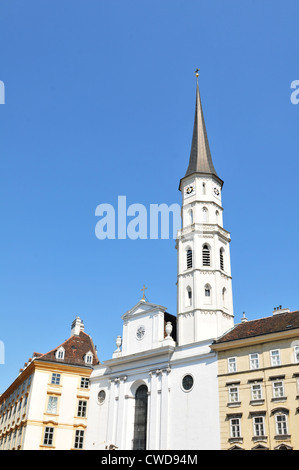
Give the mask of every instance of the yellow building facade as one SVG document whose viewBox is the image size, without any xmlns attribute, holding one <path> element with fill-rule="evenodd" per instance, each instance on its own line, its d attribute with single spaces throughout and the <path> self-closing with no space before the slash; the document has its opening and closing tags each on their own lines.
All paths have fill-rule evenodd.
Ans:
<svg viewBox="0 0 299 470">
<path fill-rule="evenodd" d="M 85 442 L 90 390 L 89 378 L 94 366 L 99 363 L 96 350 L 90 336 L 83 332 L 83 323 L 78 316 L 73 323 L 70 338 L 54 349 L 45 354 L 34 353 L 14 381 L 0 397 L 0 450 L 61 450 L 84 449 Z"/>
<path fill-rule="evenodd" d="M 218 373 L 220 416 L 221 450 L 241 449 L 248 450 L 254 449 L 269 450 L 291 449 L 299 451 L 299 312 L 292 312 L 280 309 L 274 311 L 274 316 L 251 321 L 245 319 L 212 345 L 212 349 L 218 352 Z"/>
</svg>

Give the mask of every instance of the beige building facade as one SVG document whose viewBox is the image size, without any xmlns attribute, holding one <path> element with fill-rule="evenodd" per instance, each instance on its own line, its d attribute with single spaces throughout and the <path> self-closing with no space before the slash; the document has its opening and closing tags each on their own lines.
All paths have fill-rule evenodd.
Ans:
<svg viewBox="0 0 299 470">
<path fill-rule="evenodd" d="M 236 326 L 221 338 L 214 342 L 212 349 L 218 353 L 218 371 L 221 445 L 222 450 L 237 449 L 252 450 L 274 450 L 287 449 L 299 450 L 299 311 L 291 312 L 278 308 L 271 317 L 248 321 L 244 317 L 241 323 Z"/>
<path fill-rule="evenodd" d="M 33 355 L 20 371 L 18 376 L 8 388 L 0 397 L 0 450 L 60 450 L 85 449 L 85 443 L 90 390 L 89 378 L 94 366 L 99 362 L 91 337 L 84 332 L 83 323 L 78 316 L 73 323 L 70 338 L 56 348 L 45 354 L 34 353 Z"/>
</svg>

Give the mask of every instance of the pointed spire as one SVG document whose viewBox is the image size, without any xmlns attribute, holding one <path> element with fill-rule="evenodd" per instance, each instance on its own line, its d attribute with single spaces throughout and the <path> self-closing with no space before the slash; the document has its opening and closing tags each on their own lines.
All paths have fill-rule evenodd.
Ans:
<svg viewBox="0 0 299 470">
<path fill-rule="evenodd" d="M 197 81 L 196 90 L 196 102 L 194 122 L 192 142 L 190 155 L 189 164 L 185 177 L 195 173 L 210 174 L 214 175 L 219 178 L 213 164 L 206 129 L 201 100 L 199 91 L 198 80 L 198 69 L 196 72 Z"/>
</svg>

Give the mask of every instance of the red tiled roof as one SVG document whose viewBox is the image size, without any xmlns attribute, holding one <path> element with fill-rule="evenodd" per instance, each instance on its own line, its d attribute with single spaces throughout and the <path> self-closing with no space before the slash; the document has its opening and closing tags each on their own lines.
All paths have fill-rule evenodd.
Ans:
<svg viewBox="0 0 299 470">
<path fill-rule="evenodd" d="M 85 355 L 90 351 L 92 352 L 93 356 L 93 361 L 92 366 L 99 364 L 97 353 L 92 340 L 90 336 L 83 331 L 80 331 L 79 335 L 74 335 L 58 346 L 54 349 L 44 354 L 34 353 L 34 355 L 37 361 L 47 361 L 74 365 L 87 366 L 84 359 Z M 61 347 L 63 347 L 65 351 L 64 359 L 56 359 L 56 351 Z"/>
<path fill-rule="evenodd" d="M 232 329 L 222 336 L 222 337 L 215 341 L 215 344 L 236 340 L 248 338 L 256 336 L 262 335 L 299 328 L 299 311 L 293 311 L 295 312 L 278 313 L 270 317 L 268 317 L 250 321 L 242 322 L 238 324 Z"/>
</svg>

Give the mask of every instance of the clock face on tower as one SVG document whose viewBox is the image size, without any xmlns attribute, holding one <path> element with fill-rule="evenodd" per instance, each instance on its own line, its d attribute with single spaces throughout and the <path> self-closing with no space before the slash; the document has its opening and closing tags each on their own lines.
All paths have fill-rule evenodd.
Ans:
<svg viewBox="0 0 299 470">
<path fill-rule="evenodd" d="M 195 194 L 195 187 L 194 183 L 192 184 L 187 185 L 184 189 L 184 194 L 185 198 L 188 197 L 189 197 Z"/>
<path fill-rule="evenodd" d="M 137 339 L 140 340 L 144 337 L 145 331 L 145 330 L 144 326 L 140 326 L 137 330 L 136 335 Z"/>
<path fill-rule="evenodd" d="M 217 196 L 221 195 L 220 194 L 220 192 L 218 188 L 216 186 L 214 189 L 214 194 Z"/>
</svg>

